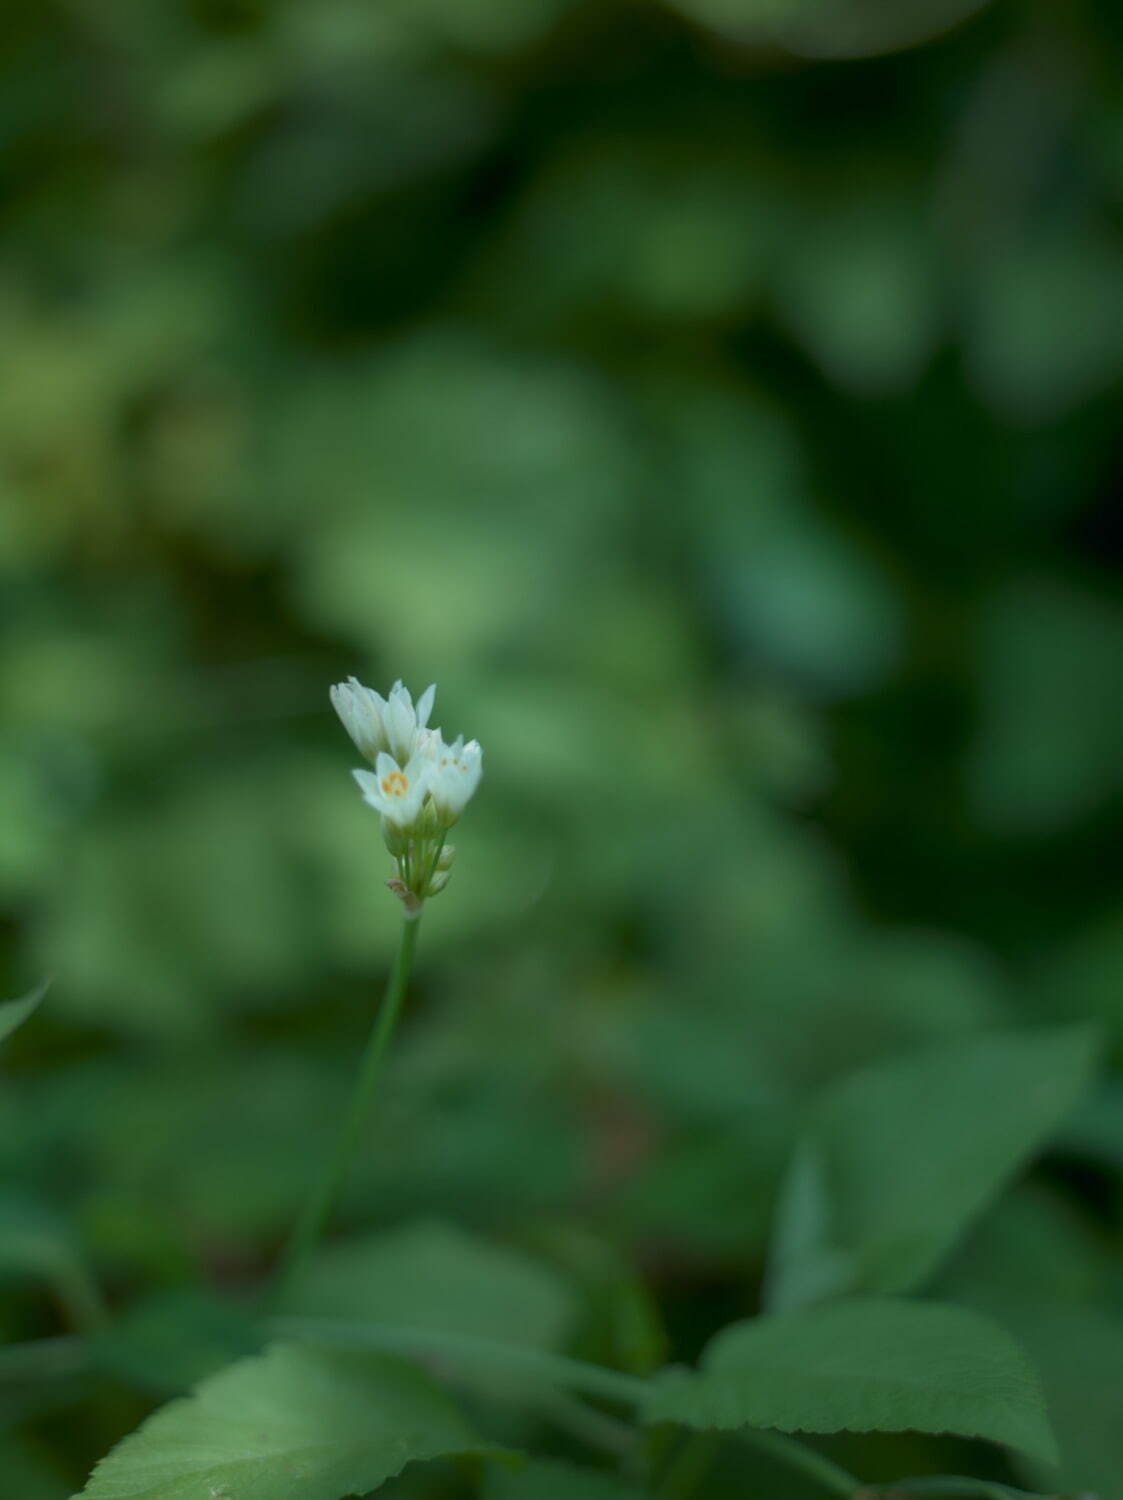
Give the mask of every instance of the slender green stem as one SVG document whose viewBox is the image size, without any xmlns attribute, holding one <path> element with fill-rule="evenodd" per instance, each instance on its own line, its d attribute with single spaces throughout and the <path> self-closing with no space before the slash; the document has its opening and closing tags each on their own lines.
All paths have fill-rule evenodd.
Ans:
<svg viewBox="0 0 1123 1500">
<path fill-rule="evenodd" d="M 715 1459 L 723 1434 L 715 1432 L 691 1432 L 680 1446 L 669 1464 L 657 1489 L 657 1494 L 676 1500 L 688 1500 L 705 1477 Z"/>
<path fill-rule="evenodd" d="M 55 1264 L 48 1271 L 56 1295 L 75 1331 L 84 1334 L 95 1333 L 109 1323 L 109 1313 L 96 1278 L 91 1269 L 78 1255 L 67 1252 L 59 1255 Z"/>
<path fill-rule="evenodd" d="M 776 1431 L 759 1429 L 742 1429 L 738 1435 L 741 1440 L 760 1451 L 770 1454 L 779 1462 L 800 1469 L 824 1488 L 842 1496 L 853 1497 L 861 1488 L 860 1481 L 843 1468 L 798 1440 Z"/>
<path fill-rule="evenodd" d="M 333 1153 L 320 1180 L 312 1192 L 288 1242 L 269 1300 L 271 1305 L 282 1303 L 297 1281 L 320 1238 L 355 1157 L 379 1081 L 383 1061 L 404 1000 L 420 925 L 420 913 L 404 917 L 397 957 L 371 1031 L 352 1098 Z"/>
<path fill-rule="evenodd" d="M 434 1360 L 452 1367 L 483 1367 L 518 1372 L 529 1379 L 632 1405 L 642 1404 L 651 1388 L 645 1379 L 571 1358 L 482 1338 L 393 1325 L 281 1316 L 270 1320 L 270 1328 L 281 1337 L 321 1346 L 372 1350 Z"/>
<path fill-rule="evenodd" d="M 630 1457 L 636 1445 L 637 1433 L 633 1427 L 610 1416 L 572 1396 L 553 1388 L 543 1390 L 538 1397 L 531 1400 L 532 1406 L 561 1430 L 588 1446 L 606 1452 L 619 1460 Z"/>
</svg>

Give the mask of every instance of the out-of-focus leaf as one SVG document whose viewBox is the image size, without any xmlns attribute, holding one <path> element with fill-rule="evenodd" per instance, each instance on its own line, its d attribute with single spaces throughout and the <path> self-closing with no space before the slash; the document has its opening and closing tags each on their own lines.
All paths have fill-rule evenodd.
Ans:
<svg viewBox="0 0 1123 1500">
<path fill-rule="evenodd" d="M 795 1152 L 777 1216 L 769 1260 L 768 1294 L 770 1305 L 780 1310 L 851 1291 L 905 1292 L 929 1276 L 966 1227 L 1054 1131 L 1087 1088 L 1096 1052 L 1096 1037 L 1088 1027 L 1069 1027 L 1035 1033 L 986 1036 L 906 1056 L 847 1078 L 825 1095 Z"/>
<path fill-rule="evenodd" d="M 1123 372 L 1123 252 L 1112 238 L 1075 229 L 1050 241 L 1013 245 L 983 270 L 968 334 L 970 366 L 979 389 L 1000 411 L 1026 422 L 1054 419 L 1104 389 Z"/>
<path fill-rule="evenodd" d="M 998 592 L 983 615 L 979 724 L 967 770 L 974 816 L 986 827 L 1017 833 L 1044 834 L 1092 814 L 1119 788 L 1123 763 L 1123 712 L 1115 686 L 1123 645 L 1123 613 L 1106 600 L 1042 579 L 1024 579 Z"/>
<path fill-rule="evenodd" d="M 1063 1149 L 1113 1168 L 1123 1168 L 1123 1080 L 1113 1076 L 1074 1116 L 1060 1138 L 1060 1144 Z"/>
<path fill-rule="evenodd" d="M 573 0 L 528 0 L 515 4 L 508 0 L 464 0 L 463 4 L 450 6 L 443 0 L 396 0 L 384 8 L 383 15 L 397 15 L 406 35 L 422 35 L 433 44 L 450 45 L 486 55 L 505 54 L 539 40 L 570 6 Z"/>
<path fill-rule="evenodd" d="M 17 1141 L 32 1159 L 70 1159 L 87 1185 L 80 1199 L 84 1235 L 107 1257 L 160 1261 L 173 1252 L 192 1255 L 213 1246 L 235 1248 L 253 1235 L 283 1234 L 330 1146 L 337 1125 L 340 1091 L 348 1076 L 345 1060 L 255 1045 L 250 1056 L 231 1046 L 221 1059 L 188 1049 L 173 1058 L 138 1067 L 106 1059 L 79 1065 L 38 1081 L 30 1091 Z"/>
<path fill-rule="evenodd" d="M 482 1492 L 485 1500 L 642 1500 L 648 1493 L 612 1475 L 556 1461 L 538 1461 L 510 1469 L 494 1466 L 489 1469 Z"/>
<path fill-rule="evenodd" d="M 584 1356 L 635 1373 L 646 1374 L 664 1364 L 668 1351 L 668 1340 L 653 1290 L 649 1288 L 626 1252 L 613 1243 L 572 1223 L 539 1229 L 534 1241 L 580 1285 L 587 1307 L 576 1341 Z M 587 1353 L 590 1341 L 597 1352 L 592 1357 Z"/>
<path fill-rule="evenodd" d="M 44 1205 L 32 1199 L 13 1195 L 0 1199 L 0 1280 L 9 1277 L 40 1282 L 50 1290 L 62 1305 L 71 1322 L 79 1329 L 94 1324 L 99 1320 L 98 1299 L 73 1231 Z"/>
<path fill-rule="evenodd" d="M 576 1310 L 571 1289 L 561 1278 L 527 1255 L 477 1239 L 452 1226 L 429 1221 L 328 1248 L 319 1255 L 290 1297 L 287 1310 L 323 1317 L 361 1320 L 483 1337 L 538 1348 L 557 1347 L 572 1322 Z"/>
<path fill-rule="evenodd" d="M 1030 1181 L 1006 1194 L 985 1213 L 935 1278 L 935 1295 L 974 1306 L 1007 1322 L 1006 1311 L 1046 1304 L 1087 1305 L 1106 1293 L 1111 1269 L 1111 1254 L 1076 1208 L 1047 1187 Z"/>
<path fill-rule="evenodd" d="M 1123 913 L 1114 913 L 1074 936 L 1041 965 L 1037 981 L 1032 990 L 1033 999 L 1051 1016 L 1077 1015 L 1094 1017 L 1115 1037 L 1123 1036 Z"/>
<path fill-rule="evenodd" d="M 596 556 L 637 481 L 637 465 L 609 385 L 574 361 L 507 355 L 468 329 L 437 325 L 358 370 L 323 377 L 277 425 L 276 482 L 284 503 L 305 505 L 314 494 L 317 521 L 300 556 L 299 597 L 310 615 L 362 644 L 390 652 L 408 675 L 411 662 L 442 661 L 446 679 L 479 651 L 520 637 L 539 623 L 551 602 L 567 603 L 578 578 L 586 585 L 589 555 Z M 498 570 L 522 581 L 519 590 L 496 590 L 490 585 Z M 486 505 L 493 522 L 484 533 L 474 519 L 473 505 Z M 426 587 L 418 591 L 414 568 L 424 556 Z"/>
<path fill-rule="evenodd" d="M 902 635 L 898 602 L 891 584 L 867 555 L 812 508 L 806 452 L 785 416 L 750 390 L 669 384 L 652 390 L 652 403 L 668 453 L 669 477 L 678 498 L 689 496 L 690 547 L 698 559 L 712 607 L 738 653 L 813 694 L 827 696 L 851 692 L 884 678 L 896 659 Z"/>
<path fill-rule="evenodd" d="M 938 1278 L 937 1292 L 999 1319 L 1029 1352 L 1040 1372 L 1062 1456 L 1058 1475 L 1030 1465 L 1026 1476 L 1034 1486 L 1071 1493 L 1090 1491 L 1105 1500 L 1121 1500 L 1123 1490 L 1123 1442 L 1117 1417 L 1123 1400 L 1123 1322 L 1110 1309 L 1117 1269 L 1111 1241 L 1097 1237 L 1076 1206 L 1043 1189 L 1031 1192 L 1028 1187 L 1011 1194 L 989 1212 Z"/>
<path fill-rule="evenodd" d="M 613 1219 L 637 1237 L 674 1247 L 688 1255 L 742 1258 L 760 1254 L 767 1240 L 770 1203 L 777 1169 L 773 1159 L 746 1166 L 749 1141 L 724 1134 L 717 1136 L 691 1137 L 667 1144 L 661 1154 L 631 1176 L 614 1205 Z"/>
<path fill-rule="evenodd" d="M 180 1292 L 158 1293 L 130 1307 L 122 1317 L 97 1334 L 91 1342 L 91 1354 L 99 1368 L 130 1384 L 162 1396 L 182 1393 L 237 1359 L 258 1352 L 262 1342 L 254 1320 L 246 1309 L 198 1288 Z"/>
<path fill-rule="evenodd" d="M 1120 1500 L 1123 1495 L 1123 1437 L 1118 1416 L 1123 1402 L 1123 1319 L 1099 1308 L 1053 1307 L 1040 1304 L 1024 1307 L 1019 1314 L 1011 1314 L 1005 1319 L 1032 1356 L 1041 1374 L 1062 1454 L 1059 1485 L 1066 1493 L 1089 1492 L 1104 1500 Z M 1028 1470 L 1031 1482 L 1053 1484 L 1052 1476 L 1033 1466 Z"/>
<path fill-rule="evenodd" d="M 987 4 L 989 0 L 910 0 L 908 5 L 888 8 L 873 0 L 671 0 L 676 7 L 732 38 L 750 44 L 775 44 L 807 57 L 854 58 L 890 53 L 925 43 L 956 25 Z"/>
<path fill-rule="evenodd" d="M 318 1352 L 278 1343 L 261 1356 L 238 1362 L 205 1381 L 191 1397 L 176 1400 L 156 1413 L 98 1464 L 81 1494 L 89 1500 L 207 1500 L 216 1494 L 258 1500 L 333 1500 L 373 1490 L 408 1464 L 453 1453 L 494 1454 L 477 1438 L 438 1387 L 413 1366 L 392 1359 Z"/>
<path fill-rule="evenodd" d="M 711 323 L 734 314 L 748 315 L 760 299 L 768 268 L 781 243 L 787 215 L 767 160 L 743 150 L 734 153 L 697 147 L 681 136 L 650 141 L 630 135 L 580 143 L 547 165 L 518 204 L 496 256 L 482 274 L 487 288 L 502 284 L 505 314 L 536 323 L 583 322 Z M 597 234 L 585 233 L 588 224 L 596 222 Z"/>
<path fill-rule="evenodd" d="M 647 1421 L 673 1421 L 700 1429 L 750 1427 L 813 1432 L 912 1430 L 980 1437 L 1019 1449 L 1048 1463 L 1056 1458 L 1056 1449 L 1039 1384 L 1028 1362 L 1012 1339 L 988 1319 L 960 1307 L 873 1298 L 850 1298 L 819 1308 L 803 1309 L 728 1327 L 706 1348 L 701 1373 L 669 1372 L 658 1383 L 643 1412 Z"/>
<path fill-rule="evenodd" d="M 19 1496 L 19 1500 L 66 1500 L 71 1489 L 49 1455 L 9 1434 L 5 1434 L 0 1440 L 0 1473 L 13 1496 Z"/>
<path fill-rule="evenodd" d="M 802 225 L 777 272 L 777 297 L 782 319 L 828 377 L 857 396 L 885 396 L 905 389 L 917 379 L 934 351 L 941 327 L 941 295 L 931 241 L 920 220 L 924 209 L 911 201 L 907 184 L 871 193 L 851 191 L 843 204 L 818 207 L 808 222 Z"/>
<path fill-rule="evenodd" d="M 37 1009 L 49 986 L 49 981 L 45 981 L 21 998 L 0 1003 L 0 1043 L 26 1021 Z"/>
</svg>

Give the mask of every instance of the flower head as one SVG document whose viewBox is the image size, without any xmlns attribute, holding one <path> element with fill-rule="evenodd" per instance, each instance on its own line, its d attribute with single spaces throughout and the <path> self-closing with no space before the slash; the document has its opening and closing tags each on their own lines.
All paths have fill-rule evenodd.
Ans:
<svg viewBox="0 0 1123 1500">
<path fill-rule="evenodd" d="M 389 883 L 412 915 L 417 913 L 426 897 L 435 894 L 448 883 L 453 851 L 444 839 L 480 783 L 483 755 L 477 740 L 465 744 L 461 735 L 449 746 L 439 729 L 428 725 L 436 690 L 432 685 L 415 702 L 399 679 L 386 698 L 352 678 L 331 688 L 331 701 L 354 743 L 375 769 L 353 771 L 365 802 L 381 815 L 383 838 L 398 867 L 396 877 Z"/>
</svg>

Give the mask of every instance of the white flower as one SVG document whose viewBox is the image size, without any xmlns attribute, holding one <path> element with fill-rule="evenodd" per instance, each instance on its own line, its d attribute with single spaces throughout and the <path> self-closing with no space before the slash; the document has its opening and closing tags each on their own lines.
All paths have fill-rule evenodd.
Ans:
<svg viewBox="0 0 1123 1500">
<path fill-rule="evenodd" d="M 482 779 L 482 751 L 476 740 L 465 744 L 461 735 L 452 745 L 446 744 L 440 729 L 428 727 L 435 696 L 435 685 L 428 688 L 415 703 L 399 679 L 385 698 L 353 677 L 331 688 L 331 702 L 356 746 L 375 769 L 352 771 L 366 803 L 380 814 L 383 842 L 396 863 L 396 875 L 388 884 L 403 902 L 408 917 L 416 917 L 427 897 L 438 893 L 448 882 L 454 850 L 443 841 Z"/>
<path fill-rule="evenodd" d="M 452 826 L 479 785 L 482 773 L 482 749 L 475 739 L 465 744 L 460 735 L 450 747 L 442 744 L 436 747 L 430 762 L 429 791 L 439 819 L 446 826 Z M 428 758 L 431 748 L 427 743 L 425 753 Z"/>
<path fill-rule="evenodd" d="M 344 726 L 361 754 L 373 764 L 381 751 L 385 751 L 389 744 L 385 725 L 386 701 L 374 690 L 361 684 L 353 675 L 346 683 L 335 684 L 330 690 L 331 702 Z"/>
<path fill-rule="evenodd" d="M 419 734 L 425 731 L 434 701 L 436 688 L 433 684 L 421 695 L 415 706 L 408 691 L 399 679 L 392 688 L 385 705 L 383 721 L 390 754 L 402 765 L 411 759 L 417 747 Z"/>
<path fill-rule="evenodd" d="M 422 757 L 415 754 L 403 767 L 390 755 L 382 751 L 377 757 L 375 772 L 358 769 L 352 773 L 360 788 L 365 802 L 381 813 L 385 819 L 397 828 L 409 828 L 417 822 L 429 785 L 432 765 Z"/>
</svg>

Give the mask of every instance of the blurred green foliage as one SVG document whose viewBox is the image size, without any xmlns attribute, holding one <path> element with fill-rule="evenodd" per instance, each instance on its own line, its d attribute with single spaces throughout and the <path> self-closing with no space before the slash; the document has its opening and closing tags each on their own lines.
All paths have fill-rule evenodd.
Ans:
<svg viewBox="0 0 1123 1500">
<path fill-rule="evenodd" d="M 8 996 L 53 973 L 50 1003 L 7 1046 L 0 1096 L 0 1334 L 13 1341 L 66 1331 L 84 1303 L 69 1258 L 84 1243 L 117 1306 L 189 1286 L 246 1287 L 270 1262 L 329 1138 L 396 928 L 377 829 L 346 775 L 355 757 L 326 703 L 331 680 L 439 682 L 436 722 L 484 742 L 488 778 L 463 825 L 455 880 L 426 920 L 420 975 L 374 1139 L 343 1215 L 352 1230 L 437 1216 L 531 1248 L 630 1324 L 591 1319 L 583 1337 L 602 1354 L 659 1340 L 625 1260 L 641 1266 L 683 1359 L 723 1320 L 755 1308 L 779 1175 L 823 1086 L 911 1047 L 1023 1021 L 1098 1019 L 1117 1063 L 1123 1038 L 1123 534 L 1116 511 L 1123 362 L 1123 32 L 1108 0 L 933 0 L 884 7 L 869 0 L 53 0 L 7 13 L 0 46 L 0 543 L 6 634 L 0 669 L 0 870 Z M 1123 1460 L 1112 1402 L 1073 1394 L 1122 1364 L 1123 1088 L 1116 1073 L 1025 1193 L 1005 1199 L 946 1273 L 951 1295 L 1003 1313 L 1043 1361 L 1079 1483 L 1119 1497 Z M 137 1417 L 136 1395 L 114 1390 L 63 1439 L 55 1393 L 0 1407 L 0 1459 L 28 1500 L 57 1500 Z M 6 1244 L 45 1236 L 43 1287 Z"/>
</svg>

